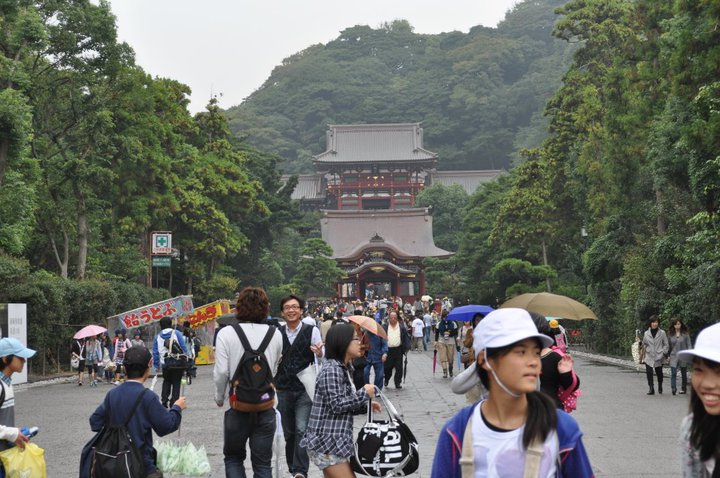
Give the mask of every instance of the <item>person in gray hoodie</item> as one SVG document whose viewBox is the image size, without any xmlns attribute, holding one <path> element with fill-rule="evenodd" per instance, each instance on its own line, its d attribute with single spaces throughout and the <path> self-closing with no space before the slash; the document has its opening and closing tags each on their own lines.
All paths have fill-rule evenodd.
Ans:
<svg viewBox="0 0 720 478">
<path fill-rule="evenodd" d="M 669 350 L 669 342 L 666 334 L 659 326 L 659 319 L 656 315 L 652 315 L 648 320 L 648 328 L 645 332 L 642 341 L 641 362 L 645 363 L 646 372 L 649 389 L 646 395 L 655 395 L 653 379 L 653 372 L 656 374 L 658 383 L 658 391 L 661 395 L 663 391 L 662 385 L 663 381 L 662 363 Z"/>
<path fill-rule="evenodd" d="M 187 367 L 188 349 L 182 333 L 172 327 L 172 319 L 168 317 L 163 317 L 160 321 L 161 332 L 155 336 L 153 343 L 153 362 L 157 370 L 162 370 L 163 378 L 163 382 L 161 396 L 161 403 L 167 408 L 169 404 L 175 403 L 180 395 L 180 386 L 183 373 Z M 177 353 L 173 351 L 174 341 L 179 345 L 186 363 L 185 367 L 179 366 L 173 366 L 173 362 L 181 360 Z"/>
</svg>

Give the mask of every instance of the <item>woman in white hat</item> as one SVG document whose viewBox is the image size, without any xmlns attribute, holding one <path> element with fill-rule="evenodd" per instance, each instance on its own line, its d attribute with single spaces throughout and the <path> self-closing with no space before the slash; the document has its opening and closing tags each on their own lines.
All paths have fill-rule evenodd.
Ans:
<svg viewBox="0 0 720 478">
<path fill-rule="evenodd" d="M 452 478 L 484 476 L 530 476 L 544 478 L 563 476 L 578 478 L 591 478 L 593 473 L 581 439 L 582 434 L 576 422 L 569 414 L 555 408 L 553 402 L 543 393 L 536 390 L 541 368 L 540 351 L 554 342 L 551 338 L 539 333 L 529 313 L 523 309 L 508 308 L 491 311 L 473 331 L 477 360 L 474 365 L 479 379 L 489 391 L 488 398 L 461 410 L 446 423 L 439 435 L 432 470 L 432 478 Z"/>
<path fill-rule="evenodd" d="M 682 422 L 681 433 L 683 478 L 714 478 L 720 476 L 720 322 L 702 330 L 698 336 L 694 348 L 678 352 L 678 359 L 692 360 L 692 369 L 690 401 L 690 413 Z"/>
</svg>

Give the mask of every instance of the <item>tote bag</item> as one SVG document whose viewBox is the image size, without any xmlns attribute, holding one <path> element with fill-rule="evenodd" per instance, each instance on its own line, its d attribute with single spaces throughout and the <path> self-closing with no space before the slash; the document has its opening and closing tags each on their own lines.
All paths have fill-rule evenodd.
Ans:
<svg viewBox="0 0 720 478">
<path fill-rule="evenodd" d="M 419 464 L 419 447 L 416 439 L 408 427 L 401 419 L 392 403 L 381 393 L 376 393 L 376 397 L 380 398 L 390 420 L 376 420 L 373 416 L 372 405 L 368 402 L 368 410 L 367 421 L 359 432 L 355 446 L 355 454 L 351 459 L 352 470 L 360 474 L 376 477 L 394 477 L 407 476 L 417 471 Z"/>
</svg>

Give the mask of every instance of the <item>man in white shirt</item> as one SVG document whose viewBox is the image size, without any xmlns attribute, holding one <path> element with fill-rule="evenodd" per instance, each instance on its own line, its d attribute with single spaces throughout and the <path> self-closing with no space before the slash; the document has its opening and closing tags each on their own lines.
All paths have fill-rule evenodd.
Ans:
<svg viewBox="0 0 720 478">
<path fill-rule="evenodd" d="M 279 331 L 275 327 L 265 324 L 269 309 L 269 301 L 263 289 L 249 287 L 242 290 L 238 297 L 236 306 L 239 332 L 235 325 L 223 327 L 217 335 L 213 377 L 215 388 L 214 398 L 217 405 L 222 407 L 228 394 L 228 388 L 245 351 L 239 333 L 245 334 L 243 338 L 253 350 L 258 350 L 262 344 L 266 344 L 263 354 L 271 370 L 271 379 L 276 373 L 282 352 L 282 339 Z M 276 428 L 276 415 L 273 405 L 276 401 L 270 396 L 266 407 L 258 405 L 265 410 L 249 412 L 241 410 L 232 403 L 236 398 L 231 396 L 231 407 L 225 412 L 224 423 L 224 435 L 226 439 L 223 450 L 226 474 L 228 478 L 245 477 L 244 462 L 246 455 L 246 444 L 249 439 L 252 468 L 257 476 L 270 476 L 272 472 L 272 445 Z"/>
<path fill-rule="evenodd" d="M 413 337 L 413 349 L 420 353 L 420 349 L 421 345 L 425 345 L 423 340 L 424 334 L 424 321 L 417 317 L 412 321 Z M 424 350 L 427 350 L 426 346 Z"/>
<path fill-rule="evenodd" d="M 321 335 L 318 328 L 302 322 L 300 318 L 306 305 L 302 299 L 294 295 L 281 299 L 281 309 L 286 322 L 279 330 L 282 338 L 282 359 L 278 367 L 275 384 L 277 389 L 278 409 L 281 415 L 283 431 L 286 444 L 285 451 L 289 471 L 293 478 L 307 478 L 309 469 L 309 459 L 306 449 L 299 445 L 304 436 L 310 416 L 313 397 L 308 396 L 304 386 L 298 378 L 298 374 L 324 355 Z"/>
<path fill-rule="evenodd" d="M 397 311 L 391 310 L 388 316 L 388 325 L 387 329 L 388 341 L 388 347 L 387 358 L 384 364 L 384 385 L 387 387 L 394 371 L 395 373 L 394 381 L 396 389 L 402 389 L 403 361 L 404 352 L 403 347 L 403 336 L 408 334 L 406 328 L 398 319 Z M 409 342 L 409 335 L 407 339 Z"/>
</svg>

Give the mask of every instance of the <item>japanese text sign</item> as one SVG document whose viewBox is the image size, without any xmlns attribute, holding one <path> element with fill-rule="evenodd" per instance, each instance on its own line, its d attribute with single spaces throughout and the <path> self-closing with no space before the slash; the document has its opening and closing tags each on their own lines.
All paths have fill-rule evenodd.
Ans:
<svg viewBox="0 0 720 478">
<path fill-rule="evenodd" d="M 189 321 L 192 328 L 197 328 L 210 321 L 217 319 L 222 315 L 230 312 L 230 304 L 228 300 L 220 300 L 194 309 L 192 313 L 185 316 L 183 319 Z"/>
<path fill-rule="evenodd" d="M 185 315 L 193 311 L 192 296 L 180 296 L 174 298 L 152 304 L 128 311 L 108 318 L 108 320 L 117 319 L 121 326 L 130 329 L 150 324 L 158 321 L 164 317 L 168 317 L 173 318 L 181 315 Z"/>
</svg>

